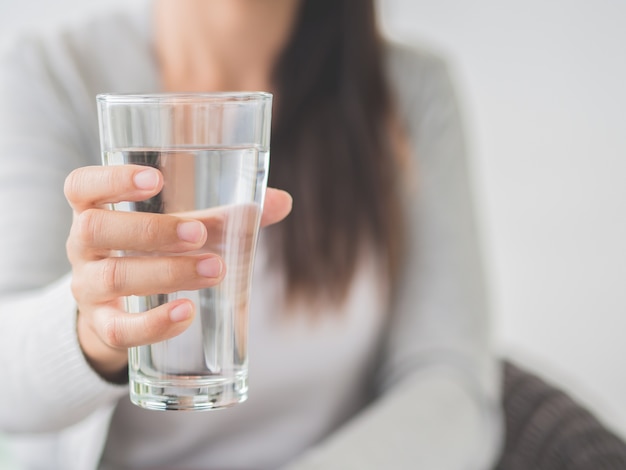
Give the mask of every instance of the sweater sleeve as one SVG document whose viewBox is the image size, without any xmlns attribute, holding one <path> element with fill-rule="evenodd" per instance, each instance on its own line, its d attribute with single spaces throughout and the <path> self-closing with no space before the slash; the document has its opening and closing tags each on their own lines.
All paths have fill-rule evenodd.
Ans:
<svg viewBox="0 0 626 470">
<path fill-rule="evenodd" d="M 95 119 L 76 112 L 81 101 L 83 110 L 92 109 L 85 101 L 91 99 L 80 86 L 79 77 L 69 64 L 70 53 L 61 53 L 62 43 L 49 43 L 34 37 L 19 40 L 7 47 L 0 57 L 0 198 L 3 202 L 0 232 L 0 371 L 2 378 L 0 393 L 0 430 L 11 432 L 40 432 L 58 430 L 81 420 L 100 407 L 109 404 L 125 392 L 125 388 L 106 383 L 90 369 L 79 347 L 76 332 L 76 305 L 70 291 L 70 269 L 65 252 L 65 242 L 71 223 L 72 214 L 63 194 L 64 179 L 73 168 L 94 163 L 98 160 L 97 152 L 85 137 L 94 133 L 84 131 L 95 125 Z"/>
<path fill-rule="evenodd" d="M 484 470 L 492 467 L 499 452 L 502 430 L 499 394 L 500 383 L 498 363 L 490 351 L 487 307 L 465 147 L 456 100 L 446 66 L 439 60 L 423 53 L 397 48 L 390 51 L 390 80 L 397 93 L 398 111 L 406 124 L 407 136 L 415 155 L 404 201 L 409 234 L 404 270 L 398 284 L 393 287 L 395 293 L 391 318 L 378 375 L 379 397 L 361 413 L 291 466 L 290 470 L 358 468 L 362 469 L 403 468 L 450 470 Z"/>
</svg>

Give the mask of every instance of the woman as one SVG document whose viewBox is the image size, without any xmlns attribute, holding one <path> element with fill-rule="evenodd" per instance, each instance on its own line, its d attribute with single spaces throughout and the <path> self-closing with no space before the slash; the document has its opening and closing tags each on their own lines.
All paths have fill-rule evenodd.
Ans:
<svg viewBox="0 0 626 470">
<path fill-rule="evenodd" d="M 4 382 L 0 404 L 0 429 L 10 433 L 12 446 L 29 468 L 100 469 L 149 468 L 488 468 L 497 455 L 499 429 L 498 372 L 488 349 L 486 310 L 457 109 L 444 65 L 427 54 L 382 43 L 376 32 L 373 1 L 346 0 L 232 0 L 228 2 L 160 0 L 141 10 L 102 18 L 54 37 L 26 39 L 4 56 L 0 71 L 0 156 L 3 160 L 0 187 L 2 200 L 13 202 L 2 217 L 2 245 L 0 361 Z M 125 380 L 126 348 L 176 336 L 190 324 L 194 311 L 171 304 L 141 316 L 130 316 L 112 307 L 148 276 L 157 294 L 174 282 L 136 262 L 115 282 L 102 283 L 111 250 L 166 245 L 190 251 L 203 235 L 193 226 L 153 219 L 150 239 L 140 237 L 142 225 L 122 226 L 101 205 L 116 199 L 145 199 L 156 192 L 161 176 L 132 167 L 100 168 L 94 98 L 96 92 L 266 90 L 275 92 L 270 185 L 287 190 L 295 198 L 294 213 L 262 235 L 256 264 L 250 334 L 250 401 L 221 413 L 154 413 L 130 405 Z M 183 271 L 184 285 L 213 285 L 220 280 L 219 257 L 211 265 Z M 288 194 L 270 190 L 263 220 L 268 224 L 281 220 L 290 210 Z"/>
</svg>

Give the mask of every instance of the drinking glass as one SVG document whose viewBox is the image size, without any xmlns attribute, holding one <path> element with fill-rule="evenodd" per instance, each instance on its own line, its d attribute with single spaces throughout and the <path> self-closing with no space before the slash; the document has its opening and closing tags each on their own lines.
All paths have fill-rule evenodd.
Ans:
<svg viewBox="0 0 626 470">
<path fill-rule="evenodd" d="M 188 255 L 210 252 L 221 256 L 225 266 L 225 278 L 217 286 L 199 290 L 126 297 L 125 306 L 128 313 L 143 312 L 177 299 L 190 299 L 195 305 L 196 315 L 190 327 L 179 336 L 159 343 L 131 348 L 129 352 L 130 401 L 144 408 L 159 410 L 207 410 L 227 407 L 246 400 L 248 393 L 247 375 L 248 367 L 248 308 L 255 251 L 268 174 L 272 94 L 259 92 L 253 93 L 156 94 L 102 94 L 97 97 L 103 165 L 137 164 L 157 168 L 163 174 L 164 186 L 160 193 L 145 201 L 112 203 L 112 210 L 170 214 L 196 218 L 205 224 L 209 238 L 202 249 Z M 123 252 L 121 256 L 155 256 L 155 253 Z"/>
</svg>

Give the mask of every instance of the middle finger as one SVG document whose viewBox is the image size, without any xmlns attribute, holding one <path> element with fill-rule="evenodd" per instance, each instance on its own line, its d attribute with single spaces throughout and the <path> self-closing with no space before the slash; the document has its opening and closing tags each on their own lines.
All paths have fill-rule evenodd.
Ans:
<svg viewBox="0 0 626 470">
<path fill-rule="evenodd" d="M 121 212 L 104 209 L 89 209 L 77 215 L 77 219 L 72 229 L 74 233 L 72 238 L 82 252 L 92 252 L 92 258 L 97 258 L 96 253 L 100 253 L 104 250 L 122 250 L 127 251 L 179 253 L 196 250 L 204 246 L 207 236 L 206 226 L 198 220 L 170 215 L 135 212 Z M 83 253 L 85 257 L 90 257 L 88 253 Z"/>
<path fill-rule="evenodd" d="M 83 274 L 79 279 L 74 279 L 74 290 L 89 298 L 90 302 L 103 302 L 117 297 L 135 295 L 142 296 L 168 293 L 185 290 L 196 290 L 215 286 L 222 280 L 225 273 L 224 263 L 219 256 L 213 254 L 200 256 L 148 257 L 130 257 L 108 258 L 96 261 L 87 265 Z M 83 286 L 75 285 L 82 282 Z M 92 281 L 97 278 L 97 282 Z"/>
</svg>

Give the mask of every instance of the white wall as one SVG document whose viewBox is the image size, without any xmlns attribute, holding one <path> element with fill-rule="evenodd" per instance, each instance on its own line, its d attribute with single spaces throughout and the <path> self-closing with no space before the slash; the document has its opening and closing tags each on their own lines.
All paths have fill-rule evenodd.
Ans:
<svg viewBox="0 0 626 470">
<path fill-rule="evenodd" d="M 508 0 L 381 0 L 387 30 L 396 37 L 429 42 L 447 53 L 455 71 L 466 114 L 475 160 L 475 172 L 495 314 L 495 331 L 499 350 L 562 384 L 626 437 L 626 287 L 626 248 L 626 38 L 626 3 L 620 0 Z M 5 31 L 23 22 L 34 23 L 63 16 L 97 5 L 110 4 L 112 0 L 0 0 L 0 30 Z"/>
</svg>

